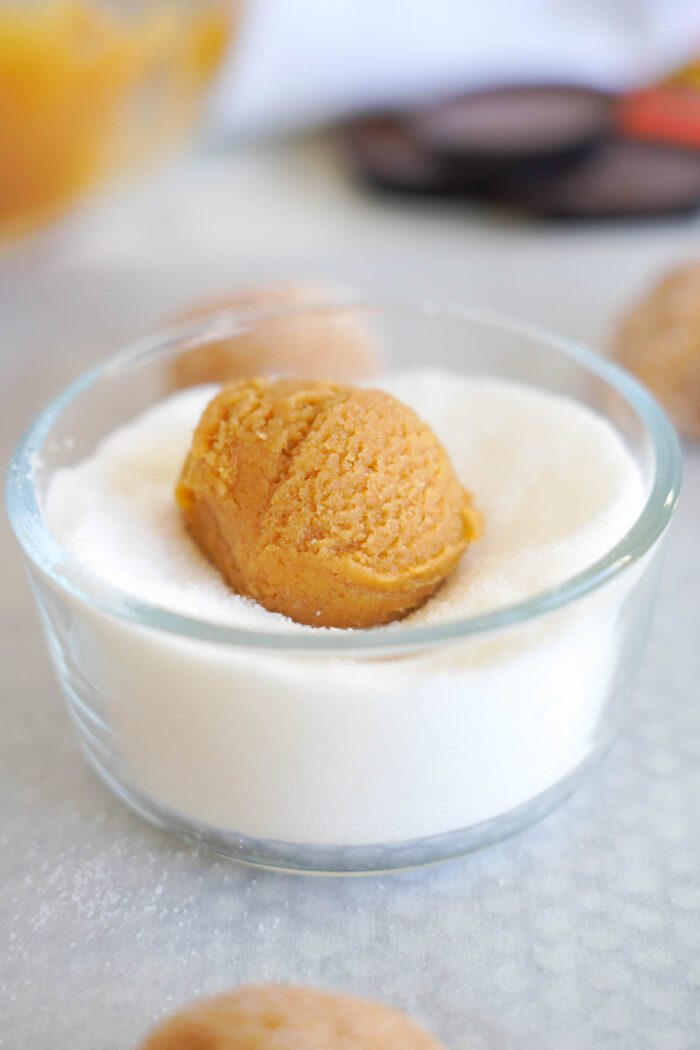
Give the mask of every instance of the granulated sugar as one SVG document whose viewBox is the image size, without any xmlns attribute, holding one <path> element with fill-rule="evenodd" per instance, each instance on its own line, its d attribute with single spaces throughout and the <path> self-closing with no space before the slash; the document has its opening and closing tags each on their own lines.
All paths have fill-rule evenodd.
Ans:
<svg viewBox="0 0 700 1050">
<path fill-rule="evenodd" d="M 543 793 L 578 767 L 602 739 L 601 715 L 615 688 L 621 620 L 637 576 L 631 569 L 619 580 L 556 613 L 486 636 L 389 658 L 299 656 L 206 642 L 151 629 L 72 600 L 71 656 L 91 694 L 83 698 L 111 728 L 118 755 L 108 772 L 146 800 L 194 823 L 256 838 L 313 844 L 396 843 L 463 828 L 502 815 Z M 411 405 L 436 430 L 485 518 L 485 532 L 441 590 L 410 618 L 382 629 L 393 640 L 408 625 L 457 619 L 497 609 L 562 583 L 606 553 L 632 525 L 645 499 L 640 473 L 609 423 L 575 402 L 512 383 L 424 371 L 386 376 L 379 385 Z M 48 523 L 68 550 L 90 571 L 144 601 L 195 617 L 251 629 L 315 633 L 230 592 L 184 532 L 172 492 L 197 419 L 212 390 L 200 388 L 172 396 L 109 437 L 88 461 L 55 474 L 45 503 Z"/>
<path fill-rule="evenodd" d="M 420 371 L 391 375 L 377 384 L 411 406 L 431 425 L 447 449 L 463 483 L 472 490 L 485 519 L 484 536 L 437 595 L 403 623 L 433 622 L 480 614 L 522 600 L 564 581 L 594 562 L 620 539 L 639 513 L 643 499 L 640 475 L 617 434 L 605 420 L 572 401 L 507 382 Z M 100 578 L 147 602 L 196 617 L 257 629 L 308 630 L 231 592 L 186 534 L 174 498 L 174 486 L 200 413 L 216 388 L 197 388 L 170 397 L 109 437 L 94 456 L 76 467 L 55 473 L 45 506 L 49 523 L 67 549 Z"/>
</svg>

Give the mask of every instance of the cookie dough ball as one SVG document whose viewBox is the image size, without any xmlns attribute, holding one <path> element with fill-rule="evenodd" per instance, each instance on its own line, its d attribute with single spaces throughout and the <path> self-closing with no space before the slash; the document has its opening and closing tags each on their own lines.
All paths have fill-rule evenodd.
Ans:
<svg viewBox="0 0 700 1050">
<path fill-rule="evenodd" d="M 191 349 L 178 357 L 171 367 L 171 384 L 176 389 L 210 382 L 222 383 L 238 378 L 269 374 L 311 377 L 333 376 L 336 380 L 347 381 L 368 377 L 377 372 L 379 357 L 377 340 L 368 325 L 339 306 L 336 311 L 316 315 L 302 312 L 298 316 L 258 322 L 247 332 Z M 221 310 L 284 307 L 299 308 L 336 301 L 339 291 L 328 286 L 299 283 L 276 285 L 239 291 L 229 297 L 203 304 L 179 320 L 193 320 Z"/>
<path fill-rule="evenodd" d="M 443 1046 L 402 1013 L 388 1006 L 368 1000 L 309 989 L 282 985 L 261 985 L 244 987 L 224 996 L 197 1004 L 163 1024 L 143 1044 L 142 1050 L 444 1050 Z"/>
<path fill-rule="evenodd" d="M 207 406 L 198 425 L 177 488 L 177 498 L 191 535 L 234 590 L 305 625 L 364 628 L 394 620 L 422 604 L 436 589 L 480 530 L 480 517 L 455 474 L 447 454 L 433 432 L 406 406 L 382 391 L 338 385 L 330 381 L 257 379 L 228 384 Z"/>
<path fill-rule="evenodd" d="M 700 261 L 674 270 L 659 282 L 624 318 L 616 334 L 614 351 L 621 363 L 640 378 L 657 397 L 683 434 L 700 441 Z"/>
</svg>

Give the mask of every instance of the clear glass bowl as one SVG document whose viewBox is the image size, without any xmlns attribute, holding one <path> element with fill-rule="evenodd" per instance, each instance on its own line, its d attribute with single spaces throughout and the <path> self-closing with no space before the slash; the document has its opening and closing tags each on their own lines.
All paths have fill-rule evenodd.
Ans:
<svg viewBox="0 0 700 1050">
<path fill-rule="evenodd" d="M 294 310 L 221 313 L 144 340 L 81 377 L 40 414 L 15 452 L 8 481 L 9 514 L 24 552 L 52 656 L 84 753 L 112 790 L 146 818 L 226 856 L 261 866 L 317 872 L 367 872 L 415 866 L 450 858 L 507 836 L 541 817 L 566 796 L 610 743 L 621 722 L 645 640 L 657 588 L 660 542 L 673 513 L 680 484 L 681 458 L 674 430 L 652 398 L 632 378 L 596 354 L 531 327 L 466 308 L 347 302 Z M 63 549 L 44 521 L 41 500 L 54 470 L 80 461 L 110 432 L 171 390 L 178 363 L 207 347 L 265 336 L 311 318 L 318 324 L 341 318 L 371 323 L 382 339 L 386 367 L 434 366 L 525 382 L 591 406 L 614 424 L 640 468 L 648 498 L 633 527 L 605 556 L 565 584 L 487 615 L 446 623 L 344 632 L 246 630 L 188 617 L 142 602 L 92 576 Z"/>
</svg>

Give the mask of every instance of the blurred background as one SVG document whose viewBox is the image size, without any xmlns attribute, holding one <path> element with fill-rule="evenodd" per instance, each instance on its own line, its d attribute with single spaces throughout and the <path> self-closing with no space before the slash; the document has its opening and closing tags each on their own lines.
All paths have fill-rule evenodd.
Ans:
<svg viewBox="0 0 700 1050">
<path fill-rule="evenodd" d="M 649 281 L 694 254 L 700 198 L 700 3 L 696 0 L 496 0 L 487 5 L 463 0 L 327 0 L 0 0 L 0 292 L 9 361 L 30 410 L 81 366 L 145 329 L 246 286 L 309 278 L 379 292 L 468 300 L 530 318 L 606 348 L 615 318 Z"/>
<path fill-rule="evenodd" d="M 0 0 L 0 299 L 5 337 L 3 361 L 14 395 L 2 424 L 7 444 L 34 410 L 82 367 L 151 327 L 247 288 L 307 279 L 379 293 L 469 301 L 531 319 L 608 351 L 619 315 L 668 270 L 695 255 L 700 197 L 700 3 L 696 0 L 436 0 L 44 0 Z"/>
<path fill-rule="evenodd" d="M 0 0 L 0 294 L 9 385 L 20 390 L 3 422 L 13 435 L 39 405 L 81 367 L 145 330 L 245 287 L 308 279 L 379 293 L 466 300 L 528 318 L 606 349 L 612 345 L 615 320 L 647 285 L 695 253 L 700 199 L 700 3 L 696 0 L 453 0 L 164 0 Z"/>
</svg>

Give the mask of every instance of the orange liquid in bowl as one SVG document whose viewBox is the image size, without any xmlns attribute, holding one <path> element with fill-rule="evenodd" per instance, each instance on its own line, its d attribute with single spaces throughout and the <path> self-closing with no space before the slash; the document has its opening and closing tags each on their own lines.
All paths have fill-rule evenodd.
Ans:
<svg viewBox="0 0 700 1050">
<path fill-rule="evenodd" d="M 52 217 L 90 186 L 118 169 L 160 151 L 186 133 L 196 116 L 202 95 L 224 52 L 231 30 L 230 8 L 221 0 L 192 3 L 153 0 L 129 6 L 110 6 L 97 0 L 48 0 L 29 4 L 15 1 L 0 5 L 0 234 L 14 233 Z"/>
</svg>

